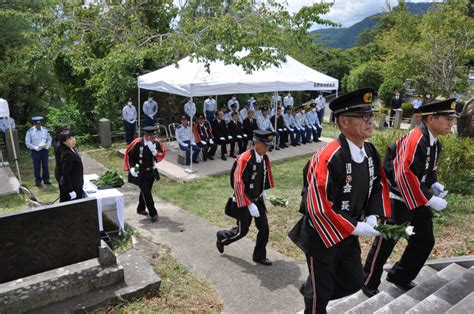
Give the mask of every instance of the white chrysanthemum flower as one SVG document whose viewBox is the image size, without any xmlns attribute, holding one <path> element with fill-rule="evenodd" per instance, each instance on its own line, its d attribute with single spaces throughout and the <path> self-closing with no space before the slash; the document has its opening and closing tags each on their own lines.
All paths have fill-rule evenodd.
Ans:
<svg viewBox="0 0 474 314">
<path fill-rule="evenodd" d="M 413 226 L 407 226 L 405 230 L 405 231 L 408 236 L 410 236 L 416 233 L 414 231 L 413 232 L 414 228 Z"/>
</svg>

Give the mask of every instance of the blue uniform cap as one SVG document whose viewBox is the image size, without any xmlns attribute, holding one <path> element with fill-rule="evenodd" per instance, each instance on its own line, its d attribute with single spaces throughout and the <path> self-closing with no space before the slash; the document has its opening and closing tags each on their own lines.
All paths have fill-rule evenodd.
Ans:
<svg viewBox="0 0 474 314">
<path fill-rule="evenodd" d="M 38 122 L 42 121 L 43 119 L 44 121 L 44 117 L 40 116 L 34 116 L 36 117 L 32 117 L 32 121 L 37 123 Z"/>
</svg>

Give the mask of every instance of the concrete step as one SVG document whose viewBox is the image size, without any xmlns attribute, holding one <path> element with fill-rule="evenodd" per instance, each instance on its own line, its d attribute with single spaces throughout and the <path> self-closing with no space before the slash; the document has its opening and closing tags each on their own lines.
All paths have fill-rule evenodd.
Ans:
<svg viewBox="0 0 474 314">
<path fill-rule="evenodd" d="M 394 285 L 390 285 L 390 286 L 373 297 L 362 302 L 354 305 L 348 309 L 346 313 L 373 313 L 373 312 L 389 303 L 405 293 L 405 291 L 399 288 Z M 428 278 L 436 274 L 436 271 L 432 268 L 428 266 L 424 266 L 417 277 L 414 282 L 418 284 L 424 281 Z"/>
<path fill-rule="evenodd" d="M 454 306 L 447 311 L 446 314 L 459 314 L 474 313 L 474 292 L 471 292 L 469 295 L 464 298 Z"/>
<path fill-rule="evenodd" d="M 422 282 L 416 287 L 405 293 L 384 306 L 375 311 L 375 313 L 400 313 L 408 310 L 453 279 L 464 273 L 466 269 L 456 264 L 451 264 L 434 275 Z"/>
<path fill-rule="evenodd" d="M 118 265 L 107 267 L 100 266 L 96 258 L 86 261 L 34 275 L 3 284 L 0 288 L 0 314 L 7 313 L 24 312 L 77 296 L 82 295 L 94 290 L 98 290 L 124 281 L 124 271 L 123 267 Z"/>
<path fill-rule="evenodd" d="M 415 306 L 405 313 L 437 313 L 444 312 L 448 310 L 459 302 L 465 297 L 474 291 L 474 266 L 464 271 L 464 273 L 449 282 Z"/>
</svg>

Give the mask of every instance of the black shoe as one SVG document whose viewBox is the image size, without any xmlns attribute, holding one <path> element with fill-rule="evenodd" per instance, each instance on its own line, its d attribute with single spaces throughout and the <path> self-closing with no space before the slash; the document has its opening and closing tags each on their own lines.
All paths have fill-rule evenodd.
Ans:
<svg viewBox="0 0 474 314">
<path fill-rule="evenodd" d="M 363 287 L 362 285 L 362 291 L 366 296 L 370 298 L 374 296 L 379 293 L 379 290 L 375 288 L 376 289 L 373 289 L 369 288 L 364 285 Z"/>
<path fill-rule="evenodd" d="M 306 295 L 304 294 L 305 288 L 305 283 L 304 283 L 300 286 L 299 290 L 300 294 L 304 296 Z"/>
<path fill-rule="evenodd" d="M 224 156 L 223 156 L 220 158 L 224 161 L 226 161 L 228 159 Z"/>
<path fill-rule="evenodd" d="M 272 261 L 267 258 L 263 259 L 253 259 L 254 262 L 267 266 L 271 266 L 272 265 Z"/>
<path fill-rule="evenodd" d="M 200 162 L 197 160 L 195 161 L 193 161 L 193 163 L 198 164 Z"/>
<path fill-rule="evenodd" d="M 322 141 L 320 139 L 316 139 L 314 142 L 317 142 L 315 143 L 320 142 Z"/>
<path fill-rule="evenodd" d="M 291 146 L 295 147 L 299 145 L 296 144 L 291 144 Z"/>
<path fill-rule="evenodd" d="M 42 185 L 41 182 L 39 182 L 34 184 L 38 187 L 40 187 Z"/>
<path fill-rule="evenodd" d="M 407 283 L 398 283 L 396 282 L 387 275 L 386 280 L 391 283 L 395 285 L 399 288 L 405 291 L 411 290 L 412 288 L 416 287 L 416 285 L 415 283 L 411 281 Z"/>
<path fill-rule="evenodd" d="M 235 154 L 230 154 L 229 157 L 231 158 L 235 158 Z"/>
<path fill-rule="evenodd" d="M 301 144 L 299 143 L 297 143 L 296 146 L 301 146 Z"/>
<path fill-rule="evenodd" d="M 208 156 L 209 161 L 210 160 L 214 160 L 214 157 L 212 156 Z"/>
<path fill-rule="evenodd" d="M 44 182 L 44 184 L 49 185 L 51 185 L 51 182 L 47 181 L 49 182 Z"/>
<path fill-rule="evenodd" d="M 145 210 L 141 211 L 137 211 L 137 214 L 141 215 L 148 216 L 148 212 Z"/>
<path fill-rule="evenodd" d="M 278 147 L 275 147 L 276 150 L 280 150 L 280 147 L 276 146 Z"/>
<path fill-rule="evenodd" d="M 224 245 L 219 239 L 218 237 L 216 241 L 216 246 L 220 254 L 221 252 L 221 254 L 224 253 Z"/>
<path fill-rule="evenodd" d="M 154 222 L 156 222 L 158 219 L 158 214 L 156 214 L 156 215 L 151 217 L 151 221 Z"/>
</svg>

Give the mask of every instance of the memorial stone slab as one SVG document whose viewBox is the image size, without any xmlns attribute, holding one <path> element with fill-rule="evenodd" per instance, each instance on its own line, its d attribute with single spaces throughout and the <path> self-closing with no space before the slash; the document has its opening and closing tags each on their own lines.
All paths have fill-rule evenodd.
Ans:
<svg viewBox="0 0 474 314">
<path fill-rule="evenodd" d="M 100 243 L 96 199 L 92 198 L 62 203 L 4 215 L 0 215 L 0 265 L 0 283 L 3 283 L 53 269 L 98 257 L 98 247 Z"/>
</svg>

